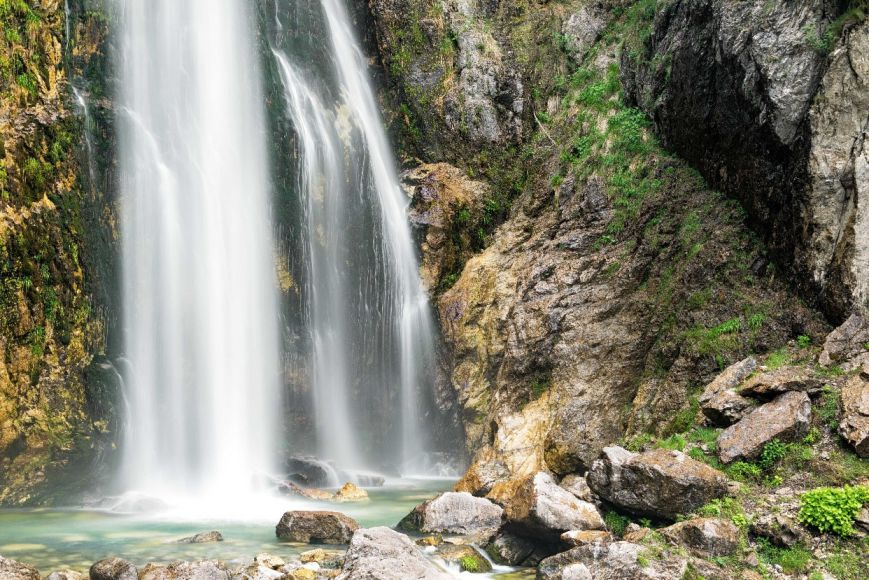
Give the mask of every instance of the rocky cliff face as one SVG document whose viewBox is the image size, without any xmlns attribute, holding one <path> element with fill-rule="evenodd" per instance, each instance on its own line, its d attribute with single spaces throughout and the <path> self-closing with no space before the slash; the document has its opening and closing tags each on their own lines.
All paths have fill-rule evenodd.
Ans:
<svg viewBox="0 0 869 580">
<path fill-rule="evenodd" d="M 706 0 L 661 2 L 646 42 L 635 50 L 622 52 L 623 78 L 629 98 L 651 116 L 664 145 L 687 159 L 713 184 L 739 200 L 749 212 L 753 227 L 762 234 L 782 264 L 793 268 L 803 296 L 840 320 L 852 310 L 869 308 L 867 256 L 867 160 L 864 142 L 869 120 L 867 93 L 869 26 L 865 21 L 866 2 L 801 1 L 793 2 L 726 2 Z"/>
<path fill-rule="evenodd" d="M 65 35 L 64 2 L 50 0 L 41 2 L 3 2 L 0 11 L 4 33 L 0 55 L 0 191 L 0 415 L 0 504 L 42 503 L 57 493 L 74 490 L 103 446 L 103 435 L 108 431 L 111 414 L 111 369 L 93 356 L 104 351 L 107 325 L 112 323 L 94 297 L 100 274 L 93 259 L 107 216 L 101 215 L 102 201 L 94 197 L 82 157 L 83 118 L 76 115 L 67 76 L 67 55 L 82 57 L 97 50 L 87 25 L 75 40 Z M 63 477 L 50 477 L 63 470 Z"/>
</svg>

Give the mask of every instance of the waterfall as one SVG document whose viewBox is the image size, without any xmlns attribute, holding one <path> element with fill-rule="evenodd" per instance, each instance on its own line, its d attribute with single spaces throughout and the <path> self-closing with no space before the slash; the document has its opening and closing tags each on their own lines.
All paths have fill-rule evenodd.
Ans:
<svg viewBox="0 0 869 580">
<path fill-rule="evenodd" d="M 237 501 L 253 491 L 256 475 L 274 472 L 279 435 L 278 414 L 280 403 L 278 314 L 265 123 L 253 4 L 247 0 L 116 0 L 119 9 L 118 66 L 120 80 L 116 103 L 119 127 L 119 152 L 122 219 L 124 330 L 130 369 L 126 384 L 129 413 L 123 448 L 123 475 L 126 488 L 169 497 L 179 496 Z"/>
<path fill-rule="evenodd" d="M 302 6 L 275 0 L 274 40 L 272 46 L 286 98 L 288 115 L 296 138 L 297 192 L 301 198 L 303 242 L 306 259 L 306 317 L 310 339 L 311 377 L 317 432 L 317 453 L 344 466 L 377 466 L 400 462 L 407 468 L 427 445 L 422 408 L 424 397 L 431 397 L 434 369 L 435 334 L 427 296 L 419 277 L 417 258 L 406 214 L 408 199 L 402 192 L 373 91 L 367 76 L 367 61 L 356 42 L 347 10 L 339 0 L 321 0 L 320 5 Z"/>
</svg>

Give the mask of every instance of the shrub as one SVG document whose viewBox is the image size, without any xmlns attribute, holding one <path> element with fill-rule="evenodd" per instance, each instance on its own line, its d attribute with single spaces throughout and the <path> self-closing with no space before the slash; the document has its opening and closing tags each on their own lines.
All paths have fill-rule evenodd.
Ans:
<svg viewBox="0 0 869 580">
<path fill-rule="evenodd" d="M 800 348 L 806 348 L 811 345 L 811 339 L 809 336 L 805 335 L 799 335 L 797 339 L 797 343 Z"/>
<path fill-rule="evenodd" d="M 782 442 L 776 439 L 774 439 L 766 444 L 763 449 L 758 464 L 762 470 L 768 470 L 780 462 L 788 453 L 788 444 Z"/>
<path fill-rule="evenodd" d="M 804 493 L 801 499 L 801 505 L 799 516 L 801 522 L 816 528 L 822 532 L 832 532 L 842 536 L 849 536 L 853 534 L 853 523 L 863 504 L 869 502 L 869 486 L 859 486 L 853 487 L 847 485 L 841 488 L 822 487 Z"/>
<path fill-rule="evenodd" d="M 626 516 L 623 516 L 611 510 L 604 515 L 604 521 L 608 529 L 616 536 L 621 537 L 624 533 L 630 521 Z"/>
<path fill-rule="evenodd" d="M 733 479 L 740 482 L 754 481 L 759 480 L 762 475 L 762 469 L 757 465 L 749 462 L 737 461 L 727 468 L 727 474 Z"/>
</svg>

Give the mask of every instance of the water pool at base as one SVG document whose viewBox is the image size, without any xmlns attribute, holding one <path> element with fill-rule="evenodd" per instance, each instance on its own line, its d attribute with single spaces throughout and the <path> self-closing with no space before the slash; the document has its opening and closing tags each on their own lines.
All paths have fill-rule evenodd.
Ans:
<svg viewBox="0 0 869 580">
<path fill-rule="evenodd" d="M 244 521 L 216 519 L 187 519 L 182 516 L 127 514 L 81 509 L 14 509 L 0 510 L 0 555 L 37 567 L 44 576 L 60 568 L 86 572 L 92 563 L 109 556 L 123 557 L 140 567 L 149 562 L 166 563 L 177 560 L 219 559 L 231 564 L 251 559 L 257 554 L 266 552 L 286 559 L 317 546 L 286 543 L 276 539 L 274 528 L 282 514 L 281 509 L 322 509 L 342 512 L 357 520 L 363 527 L 394 526 L 416 505 L 452 487 L 453 480 L 434 479 L 430 480 L 404 480 L 368 490 L 370 501 L 357 503 L 304 502 L 288 498 L 285 507 L 280 507 L 271 519 L 255 519 Z M 224 537 L 224 542 L 201 544 L 179 544 L 174 541 L 200 532 L 218 530 Z"/>
</svg>

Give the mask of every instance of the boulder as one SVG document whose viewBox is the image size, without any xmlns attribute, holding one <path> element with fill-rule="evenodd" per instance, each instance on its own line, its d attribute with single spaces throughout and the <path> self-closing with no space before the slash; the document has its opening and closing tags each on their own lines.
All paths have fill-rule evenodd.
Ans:
<svg viewBox="0 0 869 580">
<path fill-rule="evenodd" d="M 53 572 L 46 577 L 45 580 L 86 580 L 86 576 L 83 573 L 67 569 Z M 0 576 L 1 577 L 6 577 L 4 576 Z"/>
<path fill-rule="evenodd" d="M 622 541 L 605 544 L 588 544 L 576 547 L 543 560 L 538 567 L 537 580 L 590 580 L 594 579 L 621 580 L 682 578 L 687 567 L 687 561 L 680 559 L 659 560 L 641 557 L 646 550 L 644 546 Z"/>
<path fill-rule="evenodd" d="M 517 535 L 507 530 L 502 530 L 486 545 L 485 549 L 488 555 L 497 563 L 513 566 L 524 565 L 534 565 L 528 561 L 535 552 L 535 546 L 533 542 L 527 539 Z"/>
<path fill-rule="evenodd" d="M 285 467 L 288 479 L 300 485 L 308 487 L 326 487 L 338 484 L 336 471 L 334 467 L 328 463 L 313 457 L 292 457 L 286 460 Z"/>
<path fill-rule="evenodd" d="M 839 433 L 854 449 L 857 454 L 862 457 L 869 457 L 869 372 L 862 372 L 851 377 L 843 387 L 841 392 L 842 412 L 843 418 L 839 426 Z"/>
<path fill-rule="evenodd" d="M 346 502 L 367 501 L 369 498 L 368 493 L 363 489 L 350 482 L 344 484 L 335 494 L 333 500 L 339 502 Z"/>
<path fill-rule="evenodd" d="M 865 362 L 869 362 L 869 350 L 867 346 L 869 342 L 869 318 L 854 313 L 840 326 L 831 332 L 826 338 L 823 351 L 819 359 L 819 363 L 824 366 L 840 366 L 846 370 L 850 370 L 858 367 Z"/>
<path fill-rule="evenodd" d="M 580 475 L 571 474 L 566 476 L 559 482 L 559 486 L 572 494 L 578 499 L 588 502 L 593 502 L 593 493 L 588 485 L 585 477 Z"/>
<path fill-rule="evenodd" d="M 728 491 L 728 480 L 724 474 L 679 452 L 660 449 L 634 454 L 620 447 L 607 447 L 593 464 L 587 476 L 588 483 L 593 491 L 605 500 L 622 509 L 639 515 L 674 520 L 678 515 L 690 513 L 713 499 L 723 496 Z"/>
<path fill-rule="evenodd" d="M 328 544 L 348 544 L 355 531 L 359 529 L 359 524 L 351 518 L 338 512 L 322 511 L 287 511 L 276 526 L 276 534 L 278 538 L 294 542 Z"/>
<path fill-rule="evenodd" d="M 606 531 L 592 530 L 582 530 L 584 531 L 573 530 L 561 534 L 560 538 L 563 543 L 572 546 L 577 546 L 594 543 L 611 541 L 612 537 L 610 533 Z"/>
<path fill-rule="evenodd" d="M 752 522 L 750 529 L 751 534 L 756 537 L 762 537 L 767 539 L 773 544 L 779 547 L 785 548 L 789 548 L 799 544 L 806 544 L 812 538 L 803 527 L 793 519 L 781 514 L 766 514 L 761 516 Z"/>
<path fill-rule="evenodd" d="M 489 561 L 472 546 L 468 545 L 460 545 L 445 543 L 437 548 L 436 554 L 446 562 L 458 565 L 462 571 L 474 573 L 484 573 L 492 571 L 492 567 Z"/>
<path fill-rule="evenodd" d="M 717 444 L 719 459 L 726 464 L 741 459 L 752 459 L 758 457 L 766 444 L 774 439 L 785 441 L 792 441 L 804 437 L 809 429 L 811 417 L 811 401 L 805 392 L 788 392 L 768 403 L 757 408 L 737 423 L 729 427 L 720 434 Z"/>
<path fill-rule="evenodd" d="M 138 580 L 138 570 L 133 564 L 125 560 L 118 558 L 106 558 L 95 563 L 90 567 L 89 574 L 90 580 Z"/>
<path fill-rule="evenodd" d="M 142 570 L 139 580 L 230 580 L 232 576 L 231 572 L 225 568 L 223 564 L 215 560 L 192 562 L 174 562 L 165 566 L 149 564 Z"/>
<path fill-rule="evenodd" d="M 451 576 L 425 557 L 421 550 L 406 536 L 386 527 L 376 527 L 368 529 L 359 529 L 353 536 L 346 554 L 342 573 L 337 577 L 341 580 L 353 580 L 367 578 L 381 580 L 403 580 L 410 578 L 421 580 L 448 580 Z"/>
<path fill-rule="evenodd" d="M 240 580 L 287 580 L 287 574 L 279 570 L 273 569 L 261 564 L 251 563 L 235 570 L 232 578 Z"/>
<path fill-rule="evenodd" d="M 40 580 L 41 576 L 36 568 L 25 564 L 20 563 L 14 560 L 5 558 L 0 555 L 0 577 L 4 580 Z"/>
<path fill-rule="evenodd" d="M 754 402 L 738 394 L 735 389 L 757 369 L 757 360 L 753 357 L 748 357 L 728 367 L 706 386 L 699 399 L 699 403 L 704 416 L 713 424 L 719 426 L 729 426 L 742 418 L 748 410 L 755 406 Z"/>
<path fill-rule="evenodd" d="M 222 542 L 224 538 L 220 532 L 216 531 L 212 531 L 208 532 L 204 532 L 198 533 L 192 536 L 183 538 L 176 541 L 176 543 L 201 543 Z"/>
<path fill-rule="evenodd" d="M 712 557 L 732 554 L 739 547 L 739 530 L 735 524 L 728 520 L 716 518 L 698 518 L 676 523 L 659 531 L 666 539 L 675 544 L 685 546 L 695 555 L 699 557 Z"/>
<path fill-rule="evenodd" d="M 431 533 L 447 533 L 479 536 L 482 542 L 492 537 L 502 525 L 503 509 L 488 499 L 476 497 L 466 492 L 446 492 L 419 505 L 398 523 L 398 527 L 407 531 Z"/>
<path fill-rule="evenodd" d="M 279 569 L 286 564 L 285 560 L 281 557 L 266 553 L 261 553 L 254 557 L 254 563 L 275 570 Z"/>
<path fill-rule="evenodd" d="M 488 496 L 498 503 L 504 506 L 507 527 L 520 535 L 546 541 L 557 542 L 563 532 L 574 530 L 604 530 L 606 525 L 594 504 L 580 500 L 571 493 L 558 486 L 550 475 L 544 472 L 539 472 L 525 478 L 500 483 L 495 486 Z"/>
<path fill-rule="evenodd" d="M 765 398 L 769 399 L 781 394 L 792 391 L 803 392 L 812 395 L 820 393 L 824 385 L 824 381 L 812 375 L 811 371 L 803 367 L 784 367 L 771 371 L 757 374 L 748 379 L 739 390 L 739 394 Z"/>
</svg>

